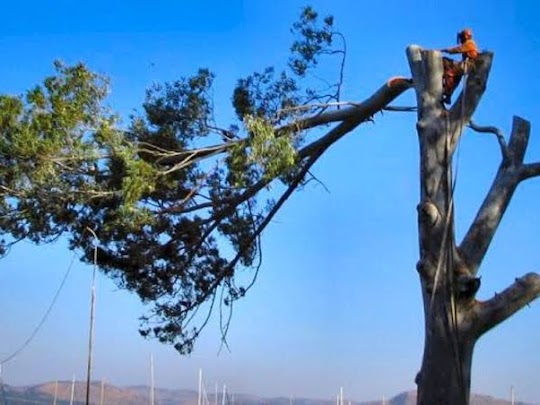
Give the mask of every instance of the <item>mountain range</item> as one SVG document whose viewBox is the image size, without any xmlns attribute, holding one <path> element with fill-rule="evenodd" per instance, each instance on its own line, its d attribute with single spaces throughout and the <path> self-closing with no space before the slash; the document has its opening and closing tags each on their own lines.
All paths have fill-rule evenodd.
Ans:
<svg viewBox="0 0 540 405">
<path fill-rule="evenodd" d="M 0 386 L 0 404 L 15 405 L 26 405 L 31 404 L 46 405 L 69 405 L 71 401 L 72 382 L 68 381 L 61 381 L 57 383 L 52 382 L 29 386 L 17 387 L 6 385 Z M 100 383 L 92 383 L 90 401 L 93 405 L 148 405 L 150 401 L 150 388 L 146 386 L 121 387 L 105 384 L 102 391 Z M 224 402 L 220 394 L 216 400 L 214 395 L 208 395 L 207 399 L 209 404 L 262 405 L 324 405 L 334 405 L 336 400 L 323 399 L 274 397 L 270 398 L 253 395 L 236 393 L 227 395 Z M 183 389 L 169 389 L 155 388 L 154 393 L 154 404 L 159 405 L 198 405 L 198 391 Z M 416 391 L 402 392 L 391 399 L 386 400 L 385 405 L 416 405 Z M 472 394 L 470 405 L 511 405 L 510 401 L 495 398 L 486 395 Z M 86 391 L 86 382 L 76 382 L 73 387 L 73 405 L 85 405 Z M 344 405 L 381 405 L 383 400 L 361 402 L 345 400 Z M 533 405 L 533 404 L 515 401 L 515 405 Z M 103 398 L 100 397 L 103 391 Z"/>
</svg>

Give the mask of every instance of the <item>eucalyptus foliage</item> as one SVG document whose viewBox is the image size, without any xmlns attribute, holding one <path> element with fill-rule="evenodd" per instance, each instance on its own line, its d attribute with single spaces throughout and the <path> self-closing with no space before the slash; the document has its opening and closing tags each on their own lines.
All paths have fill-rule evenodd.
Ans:
<svg viewBox="0 0 540 405">
<path fill-rule="evenodd" d="M 226 331 L 232 304 L 245 294 L 254 281 L 260 262 L 260 235 L 284 200 L 283 196 L 274 204 L 271 185 L 281 183 L 281 189 L 291 190 L 306 181 L 308 154 L 302 153 L 304 138 L 299 127 L 292 124 L 311 109 L 298 108 L 315 99 L 316 90 L 302 87 L 298 80 L 317 64 L 318 58 L 331 44 L 332 19 L 328 17 L 320 24 L 317 14 L 307 7 L 294 27 L 296 35 L 290 67 L 276 74 L 276 68 L 268 68 L 239 79 L 231 98 L 238 120 L 222 127 L 215 122 L 211 93 L 215 76 L 209 69 L 201 69 L 193 75 L 148 88 L 141 112 L 131 117 L 124 128 L 113 111 L 105 106 L 109 82 L 81 63 L 70 67 L 56 61 L 54 74 L 22 95 L 0 95 L 0 211 L 1 253 L 6 254 L 15 242 L 25 239 L 38 243 L 50 242 L 61 236 L 68 237 L 71 248 L 82 251 L 82 261 L 94 262 L 94 232 L 98 237 L 97 265 L 121 287 L 136 293 L 147 306 L 148 312 L 141 317 L 141 334 L 173 345 L 180 353 L 190 353 L 195 340 L 216 306 L 220 306 L 222 333 Z"/>
</svg>

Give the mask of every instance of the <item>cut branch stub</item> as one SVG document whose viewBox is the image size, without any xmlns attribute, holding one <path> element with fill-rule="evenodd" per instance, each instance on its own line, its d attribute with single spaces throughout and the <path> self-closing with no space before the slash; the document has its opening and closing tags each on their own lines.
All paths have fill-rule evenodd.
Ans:
<svg viewBox="0 0 540 405">
<path fill-rule="evenodd" d="M 508 146 L 513 164 L 518 165 L 523 163 L 524 156 L 527 148 L 529 139 L 530 131 L 530 122 L 518 116 L 514 116 L 513 119 L 512 131 Z"/>
<path fill-rule="evenodd" d="M 439 212 L 435 204 L 434 204 L 429 201 L 425 201 L 417 206 L 417 209 L 419 217 L 419 221 L 420 221 L 431 227 L 435 226 L 438 221 L 440 217 Z"/>
<path fill-rule="evenodd" d="M 410 45 L 407 49 L 407 54 L 415 88 L 417 97 L 418 113 L 418 117 L 426 118 L 431 117 L 431 112 L 436 114 L 441 111 L 442 103 L 442 80 L 443 72 L 442 61 L 440 52 L 434 51 L 427 51 L 416 45 Z"/>
</svg>

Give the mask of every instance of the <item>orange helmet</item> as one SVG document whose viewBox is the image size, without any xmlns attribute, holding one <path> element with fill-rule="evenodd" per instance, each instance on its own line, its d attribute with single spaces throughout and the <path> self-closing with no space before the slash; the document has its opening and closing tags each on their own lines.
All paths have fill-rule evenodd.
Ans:
<svg viewBox="0 0 540 405">
<path fill-rule="evenodd" d="M 464 39 L 471 39 L 472 37 L 472 30 L 470 28 L 466 28 L 462 30 L 461 33 Z"/>
<path fill-rule="evenodd" d="M 472 31 L 470 28 L 466 28 L 457 33 L 457 42 L 459 43 L 463 43 L 467 40 L 472 38 Z"/>
</svg>

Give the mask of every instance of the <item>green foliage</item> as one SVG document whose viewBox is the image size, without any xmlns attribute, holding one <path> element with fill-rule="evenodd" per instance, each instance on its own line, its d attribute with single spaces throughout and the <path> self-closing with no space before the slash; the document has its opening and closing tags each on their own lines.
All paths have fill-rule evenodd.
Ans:
<svg viewBox="0 0 540 405">
<path fill-rule="evenodd" d="M 298 93 L 299 88 L 295 80 L 288 76 L 286 72 L 281 72 L 276 79 L 274 67 L 268 67 L 261 73 L 255 73 L 243 79 L 239 80 L 233 94 L 233 105 L 239 119 L 243 121 L 246 116 L 264 117 L 272 121 L 274 124 L 289 116 L 286 110 L 298 105 L 300 101 Z"/>
<path fill-rule="evenodd" d="M 263 170 L 263 177 L 269 179 L 278 177 L 295 165 L 296 161 L 296 151 L 293 145 L 290 133 L 283 133 L 276 137 L 275 129 L 270 123 L 261 118 L 255 118 L 251 116 L 245 116 L 245 122 L 246 128 L 252 136 L 250 144 L 250 153 L 248 156 L 248 162 L 254 163 L 260 165 Z"/>
<path fill-rule="evenodd" d="M 42 84 L 28 91 L 24 97 L 4 95 L 0 97 L 0 129 L 3 135 L 0 141 L 0 206 L 1 214 L 0 229 L 3 233 L 10 234 L 16 239 L 28 238 L 37 242 L 56 237 L 67 221 L 72 219 L 76 204 L 86 200 L 82 196 L 88 192 L 100 192 L 88 184 L 86 176 L 95 163 L 99 153 L 87 136 L 90 129 L 99 128 L 108 118 L 99 103 L 107 93 L 107 82 L 101 77 L 91 72 L 82 64 L 69 67 L 55 62 L 56 75 L 46 78 Z"/>
<path fill-rule="evenodd" d="M 303 111 L 302 104 L 320 95 L 310 90 L 303 95 L 297 76 L 303 76 L 331 42 L 332 18 L 324 19 L 323 28 L 318 28 L 317 14 L 307 7 L 293 30 L 301 37 L 292 47 L 297 62 L 292 62 L 293 74 L 268 69 L 239 80 L 232 96 L 233 105 L 239 120 L 224 129 L 216 125 L 211 97 L 214 75 L 207 69 L 200 69 L 192 76 L 153 86 L 148 90 L 140 113 L 131 117 L 127 129 L 120 129 L 117 115 L 102 106 L 109 89 L 107 80 L 79 64 L 72 66 L 55 63 L 55 73 L 21 96 L 0 94 L 0 255 L 17 240 L 28 239 L 36 243 L 48 242 L 66 234 L 72 249 L 83 250 L 82 260 L 91 264 L 94 259 L 94 232 L 99 236 L 98 266 L 121 287 L 134 292 L 148 305 L 149 313 L 141 318 L 141 334 L 173 345 L 180 353 L 189 353 L 207 318 L 196 318 L 197 326 L 190 325 L 197 309 L 206 305 L 210 313 L 216 302 L 230 309 L 233 303 L 245 295 L 254 279 L 241 286 L 237 276 L 240 269 L 253 269 L 260 260 L 260 236 L 275 206 L 267 197 L 272 197 L 270 185 L 280 180 L 288 187 L 301 170 L 303 162 L 297 154 L 303 140 L 290 124 Z M 215 146 L 215 133 L 226 143 Z"/>
<path fill-rule="evenodd" d="M 197 136 L 202 136 L 208 133 L 207 123 L 212 114 L 212 103 L 209 97 L 209 91 L 213 83 L 214 75 L 207 69 L 199 69 L 196 75 L 169 83 L 153 85 L 147 92 L 146 100 L 143 105 L 149 125 L 179 137 L 183 141 L 191 140 Z"/>
<path fill-rule="evenodd" d="M 313 8 L 308 6 L 303 9 L 299 21 L 293 23 L 292 32 L 300 37 L 294 41 L 291 47 L 292 56 L 289 61 L 289 64 L 294 73 L 303 78 L 309 69 L 317 65 L 319 56 L 323 54 L 331 53 L 331 48 L 333 37 L 333 17 L 329 16 L 325 17 L 322 22 L 322 26 L 319 25 L 319 18 L 318 14 Z"/>
</svg>

